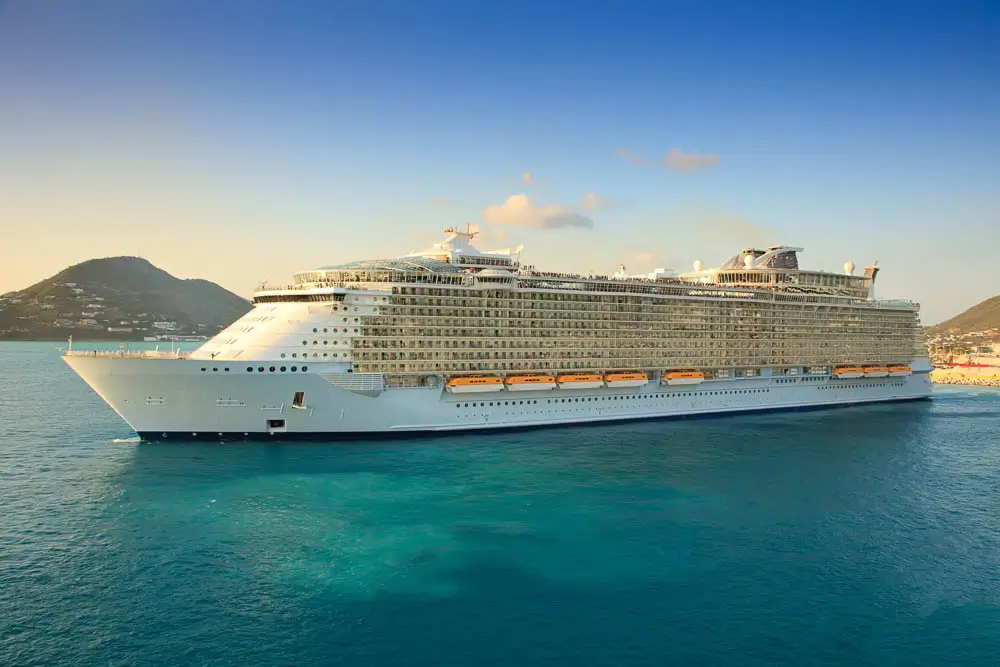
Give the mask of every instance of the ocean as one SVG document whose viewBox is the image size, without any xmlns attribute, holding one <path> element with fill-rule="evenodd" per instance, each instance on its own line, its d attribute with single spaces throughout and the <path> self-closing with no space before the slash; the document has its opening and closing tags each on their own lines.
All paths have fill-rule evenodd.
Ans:
<svg viewBox="0 0 1000 667">
<path fill-rule="evenodd" d="M 988 665 L 1000 655 L 1000 390 L 938 387 L 932 400 L 894 405 L 381 442 L 285 444 L 139 443 L 124 423 L 60 361 L 53 343 L 0 343 L 0 665 L 616 665 Z"/>
</svg>

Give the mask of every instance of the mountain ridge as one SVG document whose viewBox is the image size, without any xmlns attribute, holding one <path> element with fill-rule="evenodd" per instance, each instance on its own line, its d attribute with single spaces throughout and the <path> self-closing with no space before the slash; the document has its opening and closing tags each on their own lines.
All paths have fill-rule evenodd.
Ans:
<svg viewBox="0 0 1000 667">
<path fill-rule="evenodd" d="M 0 296 L 0 338 L 28 339 L 32 338 L 51 339 L 74 335 L 81 338 L 141 340 L 145 336 L 162 335 L 212 336 L 251 308 L 247 300 L 210 281 L 198 278 L 180 279 L 140 257 L 117 256 L 91 259 L 68 267 L 23 289 Z"/>
<path fill-rule="evenodd" d="M 984 300 L 953 317 L 938 324 L 927 328 L 928 333 L 943 333 L 955 330 L 959 333 L 968 333 L 1000 328 L 1000 294 Z"/>
</svg>

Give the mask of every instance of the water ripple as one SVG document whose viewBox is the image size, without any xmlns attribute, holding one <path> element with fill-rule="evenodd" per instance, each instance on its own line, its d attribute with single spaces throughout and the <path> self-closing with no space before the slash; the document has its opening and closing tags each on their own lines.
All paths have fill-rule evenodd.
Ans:
<svg viewBox="0 0 1000 667">
<path fill-rule="evenodd" d="M 605 665 L 679 664 L 992 665 L 1000 645 L 1000 391 L 948 387 L 929 403 L 822 412 L 643 424 L 406 442 L 324 445 L 142 444 L 56 357 L 50 345 L 0 343 L 0 665 L 348 664 Z"/>
</svg>

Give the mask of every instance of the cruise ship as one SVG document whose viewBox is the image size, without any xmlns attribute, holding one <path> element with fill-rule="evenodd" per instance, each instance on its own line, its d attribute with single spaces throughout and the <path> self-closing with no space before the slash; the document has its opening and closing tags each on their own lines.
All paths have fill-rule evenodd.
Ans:
<svg viewBox="0 0 1000 667">
<path fill-rule="evenodd" d="M 928 398 L 930 364 L 919 321 L 919 305 L 910 301 L 874 299 L 873 287 L 879 268 L 872 265 L 859 274 L 849 261 L 841 274 L 799 268 L 799 247 L 744 248 L 718 267 L 678 273 L 662 269 L 643 275 L 579 275 L 543 271 L 521 263 L 521 247 L 485 252 L 474 247 L 476 233 L 450 227 L 441 243 L 399 258 L 359 261 L 301 272 L 288 287 L 262 287 L 254 293 L 252 310 L 193 352 L 66 350 L 62 358 L 144 439 L 325 439 L 477 431 L 784 409 L 816 408 Z"/>
</svg>

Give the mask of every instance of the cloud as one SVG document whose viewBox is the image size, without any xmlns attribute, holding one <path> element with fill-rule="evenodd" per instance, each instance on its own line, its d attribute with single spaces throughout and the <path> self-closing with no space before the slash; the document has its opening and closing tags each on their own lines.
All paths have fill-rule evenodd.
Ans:
<svg viewBox="0 0 1000 667">
<path fill-rule="evenodd" d="M 663 165 L 676 171 L 691 172 L 711 168 L 719 165 L 720 161 L 718 156 L 709 154 L 703 155 L 693 151 L 686 154 L 679 148 L 673 148 L 668 151 L 663 161 Z"/>
<path fill-rule="evenodd" d="M 428 202 L 429 207 L 435 210 L 448 210 L 452 209 L 457 205 L 454 201 L 438 196 Z"/>
<path fill-rule="evenodd" d="M 503 205 L 492 205 L 485 209 L 483 216 L 486 221 L 496 225 L 534 228 L 539 229 L 557 229 L 572 228 L 590 230 L 594 228 L 593 220 L 576 212 L 571 208 L 555 204 L 543 205 L 536 204 L 525 194 L 510 195 Z"/>
<path fill-rule="evenodd" d="M 646 159 L 644 156 L 632 153 L 626 149 L 622 148 L 618 148 L 615 152 L 617 156 L 634 164 L 646 164 Z"/>
<path fill-rule="evenodd" d="M 525 172 L 522 176 L 522 182 L 526 184 L 533 184 L 535 181 L 533 174 L 530 172 Z"/>
<path fill-rule="evenodd" d="M 596 211 L 605 210 L 611 207 L 611 202 L 605 199 L 599 198 L 596 193 L 590 192 L 583 196 L 580 202 L 580 207 L 589 211 Z"/>
<path fill-rule="evenodd" d="M 477 234 L 475 243 L 478 247 L 488 249 L 499 248 L 510 242 L 510 236 L 509 231 L 505 228 L 484 226 L 474 223 L 470 223 L 470 231 Z"/>
<path fill-rule="evenodd" d="M 723 245 L 727 247 L 764 246 L 777 242 L 776 236 L 780 233 L 775 228 L 753 222 L 741 215 L 713 205 L 700 205 L 686 211 L 681 218 L 710 243 Z"/>
</svg>

